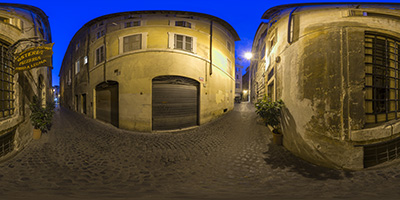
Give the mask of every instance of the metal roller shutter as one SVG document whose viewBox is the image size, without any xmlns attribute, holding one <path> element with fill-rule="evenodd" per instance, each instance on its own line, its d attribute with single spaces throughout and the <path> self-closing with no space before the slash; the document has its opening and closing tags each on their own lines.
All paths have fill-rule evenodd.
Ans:
<svg viewBox="0 0 400 200">
<path fill-rule="evenodd" d="M 152 105 L 152 124 L 153 130 L 168 130 L 184 128 L 198 125 L 198 83 L 190 79 L 174 76 L 170 76 L 166 77 L 160 77 L 153 80 Z"/>
<path fill-rule="evenodd" d="M 111 124 L 117 127 L 119 127 L 119 103 L 118 98 L 118 84 L 116 83 L 111 83 L 107 84 L 103 84 L 96 87 L 96 118 L 100 120 Z"/>
</svg>

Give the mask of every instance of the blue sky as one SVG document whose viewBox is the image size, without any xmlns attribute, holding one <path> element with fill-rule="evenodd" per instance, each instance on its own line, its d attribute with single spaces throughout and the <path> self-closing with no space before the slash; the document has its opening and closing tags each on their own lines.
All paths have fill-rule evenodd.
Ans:
<svg viewBox="0 0 400 200">
<path fill-rule="evenodd" d="M 329 2 L 347 2 L 338 0 L 330 1 L 323 0 L 311 1 L 297 1 L 283 0 L 279 1 L 257 0 L 248 0 L 244 1 L 230 0 L 201 0 L 197 1 L 177 0 L 141 0 L 137 1 L 133 0 L 67 0 L 69 1 L 61 0 L 57 1 L 51 0 L 15 0 L 7 3 L 17 3 L 31 5 L 42 9 L 49 17 L 53 41 L 55 44 L 53 48 L 53 85 L 59 85 L 59 79 L 58 75 L 63 57 L 70 41 L 74 35 L 84 24 L 93 19 L 108 14 L 128 11 L 151 10 L 174 10 L 198 12 L 216 16 L 226 21 L 234 27 L 241 39 L 241 41 L 236 42 L 236 57 L 242 57 L 245 52 L 251 50 L 252 42 L 256 31 L 260 23 L 262 22 L 261 17 L 264 12 L 272 7 L 285 4 L 298 3 Z M 378 2 L 378 0 L 373 1 L 366 0 L 362 1 L 350 1 L 353 2 Z M 249 66 L 249 62 L 240 63 L 245 67 Z M 392 0 L 384 2 L 399 2 L 399 0 Z"/>
</svg>

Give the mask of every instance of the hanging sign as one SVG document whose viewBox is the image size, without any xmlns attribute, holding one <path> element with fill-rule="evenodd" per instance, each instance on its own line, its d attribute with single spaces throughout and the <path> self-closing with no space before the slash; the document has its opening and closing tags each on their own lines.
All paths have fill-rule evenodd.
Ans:
<svg viewBox="0 0 400 200">
<path fill-rule="evenodd" d="M 55 43 L 51 43 L 36 47 L 33 47 L 21 52 L 16 56 L 14 64 L 15 70 L 16 71 L 20 71 L 29 70 L 33 68 L 42 67 L 52 67 L 52 55 L 53 53 L 52 48 L 54 44 Z"/>
</svg>

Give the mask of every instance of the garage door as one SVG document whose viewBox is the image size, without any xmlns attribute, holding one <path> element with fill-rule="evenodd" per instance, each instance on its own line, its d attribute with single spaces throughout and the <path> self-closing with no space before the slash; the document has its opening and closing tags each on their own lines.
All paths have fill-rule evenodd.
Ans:
<svg viewBox="0 0 400 200">
<path fill-rule="evenodd" d="M 118 83 L 116 82 L 106 82 L 108 83 L 103 83 L 96 86 L 96 118 L 100 120 L 111 124 L 117 127 L 119 126 L 119 114 L 118 87 Z"/>
<path fill-rule="evenodd" d="M 153 130 L 166 130 L 179 129 L 198 125 L 198 90 L 199 86 L 198 82 L 187 78 L 175 76 L 164 76 L 153 79 L 152 98 L 152 126 Z"/>
</svg>

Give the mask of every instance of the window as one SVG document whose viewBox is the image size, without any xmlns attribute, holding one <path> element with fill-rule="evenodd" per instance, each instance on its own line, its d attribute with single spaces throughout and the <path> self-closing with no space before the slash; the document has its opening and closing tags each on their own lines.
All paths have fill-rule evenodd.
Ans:
<svg viewBox="0 0 400 200">
<path fill-rule="evenodd" d="M 69 70 L 68 75 L 68 85 L 71 85 L 72 78 L 71 75 L 71 70 Z"/>
<path fill-rule="evenodd" d="M 98 39 L 103 36 L 105 35 L 105 31 L 104 30 L 100 30 L 102 31 L 97 32 L 96 37 Z"/>
<path fill-rule="evenodd" d="M 128 22 L 125 22 L 124 24 L 124 28 L 134 27 L 139 26 L 141 26 L 141 21 L 132 21 Z"/>
<path fill-rule="evenodd" d="M 268 86 L 267 91 L 268 89 L 267 94 L 268 98 L 272 99 L 273 101 L 274 97 L 273 99 L 274 89 L 274 82 L 272 81 Z"/>
<path fill-rule="evenodd" d="M 265 56 L 266 52 L 266 45 L 263 45 L 262 50 L 261 48 L 261 53 L 260 57 L 262 60 Z"/>
<path fill-rule="evenodd" d="M 365 100 L 366 124 L 370 124 L 389 121 L 400 117 L 400 53 L 400 39 L 391 36 L 373 32 L 366 32 L 365 35 L 365 87 L 366 91 Z"/>
<path fill-rule="evenodd" d="M 76 51 L 79 49 L 80 45 L 79 41 L 76 45 Z"/>
<path fill-rule="evenodd" d="M 10 23 L 10 19 L 8 18 L 0 17 L 0 22 L 7 23 L 9 24 Z"/>
<path fill-rule="evenodd" d="M 75 74 L 79 73 L 80 69 L 80 60 L 78 59 L 75 63 Z"/>
<path fill-rule="evenodd" d="M 232 51 L 232 47 L 230 42 L 228 40 L 227 43 L 227 49 L 231 52 Z"/>
<path fill-rule="evenodd" d="M 0 118 L 2 118 L 10 116 L 15 113 L 14 112 L 14 101 L 13 80 L 14 76 L 13 75 L 13 71 L 14 71 L 11 65 L 11 57 L 8 53 L 8 45 L 6 45 L 0 42 Z"/>
<path fill-rule="evenodd" d="M 134 35 L 123 37 L 123 53 L 131 51 L 136 50 L 142 49 L 142 36 L 141 34 L 137 34 L 135 35 Z"/>
<path fill-rule="evenodd" d="M 84 58 L 84 64 L 87 64 L 88 62 L 88 57 L 86 55 Z"/>
<path fill-rule="evenodd" d="M 174 45 L 175 45 L 175 49 L 180 49 L 188 51 L 193 51 L 193 38 L 188 36 L 180 35 L 176 34 L 175 36 L 175 40 Z"/>
<path fill-rule="evenodd" d="M 232 73 L 232 63 L 227 57 L 227 73 L 230 74 Z"/>
<path fill-rule="evenodd" d="M 104 46 L 102 46 L 97 49 L 96 50 L 96 65 L 99 64 L 105 60 L 104 50 Z"/>
<path fill-rule="evenodd" d="M 240 87 L 240 83 L 236 83 L 236 88 L 239 89 Z"/>
<path fill-rule="evenodd" d="M 185 21 L 175 21 L 175 26 L 185 27 L 189 28 L 193 27 L 190 25 L 193 25 L 189 22 Z"/>
</svg>

